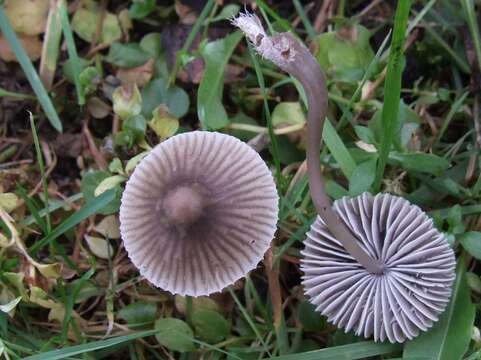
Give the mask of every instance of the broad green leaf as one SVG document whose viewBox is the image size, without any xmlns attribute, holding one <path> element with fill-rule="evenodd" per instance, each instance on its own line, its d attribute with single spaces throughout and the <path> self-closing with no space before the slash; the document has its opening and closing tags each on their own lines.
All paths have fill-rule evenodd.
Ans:
<svg viewBox="0 0 481 360">
<path fill-rule="evenodd" d="M 98 71 L 94 66 L 89 66 L 82 70 L 79 75 L 79 82 L 80 88 L 83 94 L 84 95 L 88 95 L 95 91 L 96 87 L 100 80 L 100 76 Z"/>
<path fill-rule="evenodd" d="M 272 113 L 271 117 L 272 125 L 276 128 L 288 125 L 303 124 L 307 121 L 304 113 L 299 102 L 282 102 L 277 104 Z"/>
<path fill-rule="evenodd" d="M 371 34 L 368 29 L 360 25 L 346 26 L 336 31 L 322 34 L 318 36 L 318 43 L 319 47 L 316 56 L 317 60 L 326 71 L 331 72 L 340 80 L 349 81 L 360 80 L 374 56 L 374 54 L 369 41 Z"/>
<path fill-rule="evenodd" d="M 81 189 L 85 199 L 87 202 L 94 201 L 96 198 L 94 193 L 97 188 L 102 181 L 110 176 L 109 172 L 101 171 L 90 171 L 85 174 L 82 179 L 81 185 Z M 103 208 L 98 211 L 104 215 L 108 215 L 117 212 L 119 208 L 120 204 L 120 197 L 122 191 L 120 185 L 114 186 L 115 200 L 109 203 Z"/>
<path fill-rule="evenodd" d="M 154 10 L 156 5 L 156 1 L 154 0 L 134 0 L 128 11 L 129 17 L 132 19 L 142 19 L 148 15 Z"/>
<path fill-rule="evenodd" d="M 98 21 L 101 13 L 95 3 L 95 5 L 88 8 L 79 8 L 75 13 L 72 19 L 72 29 L 80 38 L 88 42 L 92 42 L 96 34 Z M 101 43 L 110 44 L 118 40 L 122 37 L 122 33 L 118 17 L 108 11 L 103 18 L 102 27 L 99 40 Z"/>
<path fill-rule="evenodd" d="M 450 162 L 444 158 L 438 156 L 433 154 L 421 153 L 404 153 L 392 152 L 388 155 L 390 160 L 400 164 L 405 170 L 409 171 L 413 171 L 423 173 L 427 173 L 439 176 L 443 174 L 445 170 L 447 170 L 450 165 Z"/>
<path fill-rule="evenodd" d="M 359 138 L 361 140 L 368 144 L 376 144 L 375 136 L 370 128 L 365 126 L 356 125 L 354 128 L 356 134 Z"/>
<path fill-rule="evenodd" d="M 147 127 L 147 121 L 144 116 L 140 115 L 135 115 L 137 116 L 133 116 L 122 122 L 122 130 L 129 133 L 131 135 L 133 142 L 139 143 L 144 138 Z"/>
<path fill-rule="evenodd" d="M 62 75 L 69 81 L 73 83 L 75 80 L 75 74 L 74 61 L 71 59 L 69 59 L 64 62 L 62 69 Z M 85 69 L 89 66 L 91 62 L 87 60 L 82 58 L 78 58 L 78 69 L 79 71 L 83 71 Z"/>
<path fill-rule="evenodd" d="M 242 32 L 236 32 L 221 39 L 208 43 L 203 49 L 201 53 L 205 63 L 205 69 L 197 94 L 197 109 L 198 117 L 204 129 L 215 130 L 225 127 L 229 122 L 227 114 L 222 103 L 222 98 L 224 83 L 224 70 L 233 51 L 242 37 Z"/>
<path fill-rule="evenodd" d="M 194 312 L 192 316 L 192 323 L 194 327 L 196 335 L 201 339 L 209 343 L 213 344 L 221 341 L 228 337 L 229 333 L 230 335 L 231 326 L 230 322 L 223 317 L 219 312 L 211 310 L 199 310 Z"/>
<path fill-rule="evenodd" d="M 145 34 L 139 43 L 140 48 L 145 52 L 149 54 L 149 55 L 154 58 L 160 58 L 163 52 L 162 49 L 161 37 L 162 37 L 161 33 L 155 32 Z"/>
<path fill-rule="evenodd" d="M 471 255 L 476 258 L 476 259 L 481 260 L 481 232 L 475 231 L 470 231 L 463 234 L 459 237 L 460 242 L 465 250 Z"/>
<path fill-rule="evenodd" d="M 376 159 L 370 159 L 359 164 L 354 170 L 350 178 L 349 183 L 349 195 L 353 196 L 361 195 L 360 194 L 369 190 L 374 181 L 375 177 L 376 163 Z"/>
<path fill-rule="evenodd" d="M 110 63 L 120 67 L 130 68 L 131 67 L 136 67 L 144 64 L 150 59 L 150 55 L 141 48 L 138 43 L 131 43 L 125 44 L 114 42 L 111 46 L 108 54 L 105 60 Z"/>
<path fill-rule="evenodd" d="M 305 160 L 305 152 L 297 147 L 294 143 L 293 144 L 285 134 L 281 136 L 277 136 L 276 138 L 278 146 L 278 154 L 280 162 L 284 164 L 290 164 L 294 162 L 301 161 Z M 273 149 L 272 148 L 272 143 L 268 146 L 272 153 Z"/>
<path fill-rule="evenodd" d="M 324 123 L 323 138 L 326 145 L 334 158 L 338 163 L 341 169 L 345 176 L 349 179 L 354 171 L 356 167 L 356 163 L 347 149 L 344 143 L 338 134 L 336 130 L 327 118 Z"/>
<path fill-rule="evenodd" d="M 162 104 L 166 105 L 170 113 L 179 119 L 187 113 L 189 106 L 189 98 L 187 93 L 181 88 L 174 86 L 169 87 L 164 79 L 159 78 L 151 81 L 146 85 L 142 91 L 142 96 L 143 102 L 142 113 L 146 118 L 150 118 L 153 112 L 158 106 Z"/>
<path fill-rule="evenodd" d="M 452 296 L 449 304 L 446 310 L 440 317 L 439 321 L 427 332 L 423 333 L 412 341 L 408 341 L 404 348 L 403 358 L 407 359 L 419 357 L 423 357 L 430 360 L 461 360 L 467 349 L 471 336 L 475 313 L 475 308 L 471 300 L 469 287 L 466 280 L 466 264 L 462 257 L 459 261 L 456 273 L 456 279 L 453 285 Z"/>
<path fill-rule="evenodd" d="M 174 318 L 160 318 L 155 323 L 155 329 L 159 332 L 155 334 L 155 336 L 158 342 L 170 350 L 182 352 L 186 352 L 194 350 L 195 348 L 193 340 L 194 335 L 192 329 L 182 320 Z"/>
<path fill-rule="evenodd" d="M 298 318 L 304 330 L 309 331 L 317 332 L 321 330 L 326 323 L 323 319 L 319 312 L 315 311 L 315 306 L 307 301 L 304 301 L 299 304 L 298 309 Z"/>
<path fill-rule="evenodd" d="M 113 173 L 124 174 L 123 167 L 122 163 L 120 159 L 116 157 L 109 163 L 109 167 L 108 168 L 109 172 Z"/>
<path fill-rule="evenodd" d="M 139 328 L 154 322 L 156 317 L 157 308 L 156 304 L 139 301 L 128 305 L 120 309 L 117 314 L 121 318 L 126 321 L 130 328 Z"/>
</svg>

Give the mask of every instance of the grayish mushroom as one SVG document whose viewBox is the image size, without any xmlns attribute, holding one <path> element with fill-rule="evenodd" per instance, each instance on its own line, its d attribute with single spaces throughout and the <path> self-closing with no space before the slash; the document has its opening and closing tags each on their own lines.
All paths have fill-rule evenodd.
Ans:
<svg viewBox="0 0 481 360">
<path fill-rule="evenodd" d="M 432 220 L 418 207 L 401 198 L 388 194 L 379 194 L 374 197 L 367 193 L 354 198 L 344 198 L 332 204 L 325 191 L 319 161 L 323 122 L 327 113 L 327 90 L 324 76 L 318 63 L 306 47 L 289 33 L 281 33 L 268 37 L 256 15 L 242 14 L 232 22 L 243 31 L 259 54 L 299 80 L 304 88 L 308 104 L 307 164 L 311 197 L 319 215 L 307 235 L 300 268 L 304 271 L 303 283 L 306 294 L 319 312 L 327 316 L 329 321 L 346 330 L 354 330 L 356 334 L 382 341 L 403 342 L 406 338 L 411 339 L 431 327 L 445 309 L 450 297 L 452 283 L 455 277 L 455 255 L 443 235 L 433 227 Z"/>
<path fill-rule="evenodd" d="M 330 233 L 322 219 L 318 217 L 308 233 L 302 253 L 301 268 L 304 274 L 302 283 L 306 294 L 319 311 L 331 322 L 346 331 L 352 330 L 358 335 L 369 337 L 373 336 L 376 341 L 402 342 L 407 339 L 411 339 L 430 328 L 444 310 L 449 301 L 452 283 L 454 279 L 455 257 L 444 236 L 433 227 L 433 222 L 421 209 L 402 198 L 388 194 L 379 194 L 375 196 L 366 193 L 354 198 L 342 198 L 334 203 L 334 208 L 360 242 L 361 246 L 375 259 L 379 259 L 384 266 L 384 272 L 380 275 L 371 273 L 361 266 Z"/>
<path fill-rule="evenodd" d="M 120 210 L 121 233 L 125 247 L 132 262 L 151 283 L 174 294 L 198 296 L 220 291 L 242 277 L 256 266 L 269 246 L 276 229 L 278 206 L 278 196 L 271 173 L 260 156 L 250 147 L 234 137 L 219 133 L 196 131 L 178 135 L 156 146 L 136 168 L 126 185 Z"/>
</svg>

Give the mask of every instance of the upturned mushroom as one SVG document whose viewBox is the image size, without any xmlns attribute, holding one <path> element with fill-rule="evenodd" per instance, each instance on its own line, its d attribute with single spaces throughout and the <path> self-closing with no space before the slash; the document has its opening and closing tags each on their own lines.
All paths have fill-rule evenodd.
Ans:
<svg viewBox="0 0 481 360">
<path fill-rule="evenodd" d="M 348 331 L 352 329 L 359 335 L 367 337 L 373 336 L 376 341 L 403 342 L 406 338 L 410 339 L 431 327 L 445 309 L 450 298 L 452 283 L 455 277 L 455 256 L 444 236 L 433 227 L 431 219 L 420 209 L 400 197 L 387 194 L 370 195 L 366 193 L 354 198 L 344 198 L 335 202 L 334 206 L 324 190 L 319 158 L 323 125 L 327 110 L 327 90 L 324 76 L 316 60 L 305 46 L 288 33 L 283 33 L 267 36 L 257 16 L 250 14 L 243 14 L 232 21 L 245 33 L 259 54 L 299 80 L 304 88 L 308 102 L 307 128 L 308 132 L 307 161 L 310 191 L 318 216 L 307 235 L 301 261 L 301 268 L 304 273 L 302 283 L 308 298 L 329 321 Z"/>
<path fill-rule="evenodd" d="M 144 277 L 155 285 L 174 294 L 197 296 L 209 294 L 220 291 L 237 280 L 256 267 L 268 248 L 276 230 L 278 203 L 277 191 L 270 171 L 260 156 L 251 147 L 232 136 L 213 132 L 195 131 L 177 135 L 159 144 L 138 165 L 128 181 L 121 200 L 120 217 L 122 238 L 130 259 Z"/>
</svg>

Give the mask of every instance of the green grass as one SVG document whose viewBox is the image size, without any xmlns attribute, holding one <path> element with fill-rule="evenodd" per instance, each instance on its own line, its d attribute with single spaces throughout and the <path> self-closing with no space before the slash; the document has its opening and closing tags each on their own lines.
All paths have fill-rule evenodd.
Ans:
<svg viewBox="0 0 481 360">
<path fill-rule="evenodd" d="M 393 140 L 398 120 L 401 85 L 401 78 L 404 65 L 403 49 L 405 40 L 405 36 L 410 8 L 410 0 L 403 0 L 398 2 L 394 21 L 393 34 L 390 50 L 386 77 L 384 89 L 384 102 L 382 110 L 382 136 L 379 151 L 379 156 L 373 188 L 377 192 L 380 188 L 382 179 Z"/>
<path fill-rule="evenodd" d="M 78 10 L 72 1 L 59 0 L 56 33 L 35 35 L 52 54 L 32 63 L 22 46 L 23 35 L 13 32 L 15 24 L 5 21 L 10 9 L 0 5 L 0 31 L 19 61 L 0 65 L 0 206 L 10 215 L 0 222 L 0 305 L 19 299 L 12 316 L 0 311 L 0 359 L 138 359 L 225 360 L 232 359 L 327 360 L 368 359 L 379 360 L 413 360 L 436 353 L 437 360 L 473 360 L 479 357 L 479 344 L 471 339 L 473 327 L 479 324 L 480 293 L 479 250 L 474 239 L 481 239 L 481 183 L 480 166 L 481 130 L 478 89 L 480 62 L 479 3 L 472 0 L 449 1 L 433 0 L 385 2 L 332 2 L 325 24 L 331 35 L 315 34 L 319 5 L 309 8 L 307 2 L 255 2 L 256 11 L 268 33 L 288 30 L 313 51 L 325 70 L 328 88 L 329 112 L 323 135 L 324 147 L 319 155 L 328 193 L 334 199 L 364 191 L 393 193 L 415 203 L 432 218 L 435 226 L 443 232 L 457 255 L 458 277 L 453 288 L 453 300 L 433 329 L 404 344 L 377 343 L 336 328 L 310 306 L 302 288 L 301 253 L 307 232 L 317 215 L 311 200 L 305 166 L 305 134 L 297 128 L 280 137 L 279 132 L 305 120 L 305 93 L 298 82 L 257 55 L 223 17 L 240 8 L 212 0 L 193 12 L 172 2 L 107 2 L 103 20 L 111 30 L 122 27 L 121 44 L 129 43 L 123 63 L 109 63 L 109 44 L 94 44 L 80 37 L 73 18 Z M 109 178 L 129 178 L 136 160 L 162 141 L 150 127 L 150 111 L 121 121 L 113 111 L 110 95 L 121 82 L 137 82 L 144 105 L 153 108 L 167 103 L 161 125 L 179 123 L 178 133 L 210 128 L 197 115 L 208 98 L 212 104 L 207 122 L 211 123 L 224 111 L 214 130 L 231 134 L 254 146 L 273 174 L 280 200 L 277 229 L 272 244 L 272 269 L 261 261 L 254 270 L 219 294 L 205 298 L 175 296 L 148 283 L 134 267 L 118 234 L 118 206 L 125 182 L 95 197 L 95 190 Z M 84 84 L 80 61 L 88 56 L 97 74 L 90 84 Z M 48 279 L 37 270 L 40 264 L 63 264 L 60 276 Z M 35 67 L 48 60 L 52 77 L 44 88 Z M 299 102 L 301 111 L 279 112 L 284 102 Z M 15 245 L 7 246 L 12 227 L 20 234 Z M 157 321 L 174 318 L 174 328 L 162 328 Z M 131 25 L 126 24 L 125 11 L 137 12 Z M 164 37 L 167 26 L 173 35 Z M 24 245 L 29 256 L 20 254 Z"/>
</svg>

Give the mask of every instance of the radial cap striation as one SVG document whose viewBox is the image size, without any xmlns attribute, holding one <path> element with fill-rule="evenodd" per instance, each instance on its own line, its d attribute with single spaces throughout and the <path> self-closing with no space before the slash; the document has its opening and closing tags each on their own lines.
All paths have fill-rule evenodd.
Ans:
<svg viewBox="0 0 481 360">
<path fill-rule="evenodd" d="M 388 194 L 379 194 L 375 196 L 366 193 L 354 198 L 342 198 L 334 203 L 335 210 L 358 239 L 361 246 L 375 259 L 380 259 L 384 267 L 384 272 L 380 274 L 369 273 L 348 253 L 337 239 L 333 238 L 322 219 L 318 217 L 307 234 L 301 267 L 304 273 L 302 282 L 307 295 L 318 311 L 327 317 L 328 321 L 348 331 L 353 330 L 358 335 L 366 337 L 373 336 L 376 341 L 402 342 L 417 336 L 420 331 L 425 331 L 430 328 L 447 306 L 451 293 L 451 286 L 455 276 L 455 256 L 444 236 L 433 227 L 432 221 L 421 209 L 402 198 Z"/>
<path fill-rule="evenodd" d="M 133 263 L 147 279 L 155 285 L 176 294 L 198 296 L 220 291 L 240 278 L 256 266 L 269 246 L 276 229 L 278 206 L 278 196 L 272 175 L 261 157 L 248 145 L 231 136 L 218 133 L 196 131 L 178 135 L 156 146 L 151 152 L 136 168 L 128 182 L 122 197 L 120 212 L 121 232 L 125 247 Z"/>
</svg>

